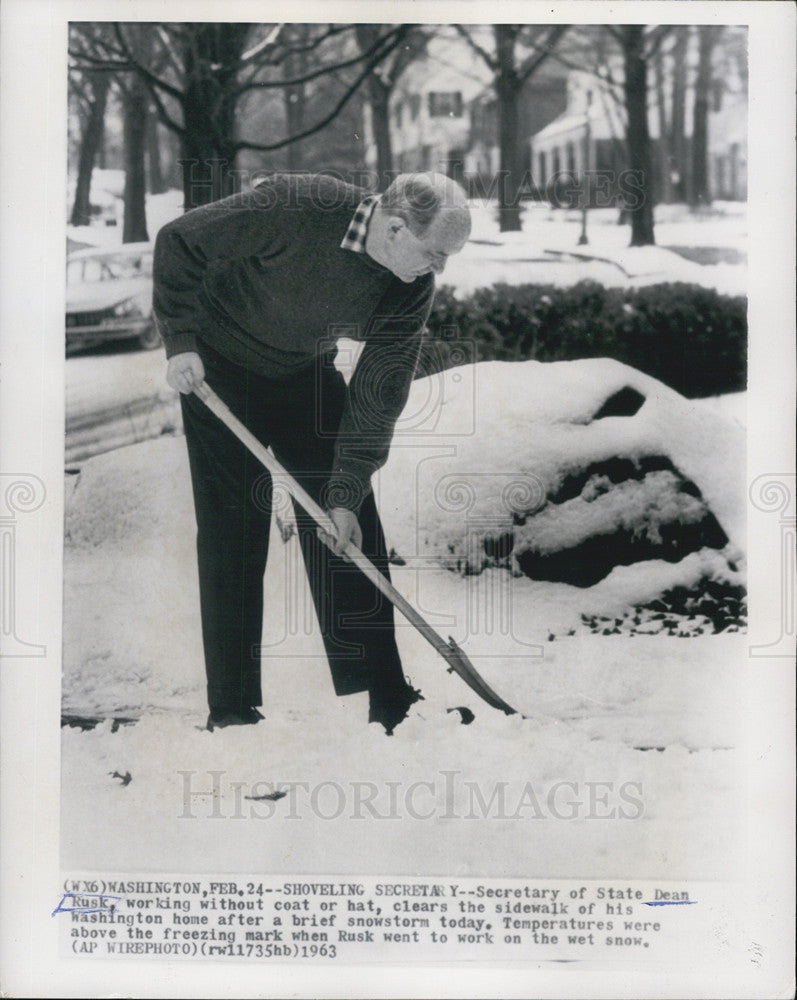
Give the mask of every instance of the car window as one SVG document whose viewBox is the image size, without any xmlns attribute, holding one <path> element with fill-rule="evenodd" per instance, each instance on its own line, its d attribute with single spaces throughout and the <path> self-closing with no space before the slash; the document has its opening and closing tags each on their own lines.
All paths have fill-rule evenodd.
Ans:
<svg viewBox="0 0 797 1000">
<path fill-rule="evenodd" d="M 84 262 L 84 266 L 82 278 L 85 282 L 93 283 L 103 280 L 104 269 L 102 260 L 98 258 L 86 258 Z"/>
<path fill-rule="evenodd" d="M 109 278 L 120 279 L 126 279 L 144 276 L 151 274 L 151 255 L 119 255 L 110 257 L 104 261 L 106 272 L 103 281 Z M 149 268 L 146 267 L 145 256 L 149 258 Z"/>
<path fill-rule="evenodd" d="M 67 279 L 69 283 L 83 282 L 90 283 L 152 276 L 152 252 L 133 254 L 116 254 L 85 258 L 69 262 L 67 269 Z"/>
</svg>

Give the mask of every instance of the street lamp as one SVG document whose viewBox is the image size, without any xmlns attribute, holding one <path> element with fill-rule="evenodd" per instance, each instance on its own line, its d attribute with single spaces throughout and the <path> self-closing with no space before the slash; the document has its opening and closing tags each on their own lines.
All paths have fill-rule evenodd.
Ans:
<svg viewBox="0 0 797 1000">
<path fill-rule="evenodd" d="M 586 94 L 587 102 L 585 120 L 584 142 L 582 164 L 582 220 L 581 233 L 577 245 L 588 245 L 587 228 L 587 217 L 589 197 L 589 185 L 588 180 L 591 138 L 590 123 L 590 109 L 592 101 L 592 92 L 590 89 Z"/>
</svg>

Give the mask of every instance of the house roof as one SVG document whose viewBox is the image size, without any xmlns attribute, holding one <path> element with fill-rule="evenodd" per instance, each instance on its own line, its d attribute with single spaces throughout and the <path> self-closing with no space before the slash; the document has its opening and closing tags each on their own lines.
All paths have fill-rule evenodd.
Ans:
<svg viewBox="0 0 797 1000">
<path fill-rule="evenodd" d="M 566 112 L 559 116 L 533 136 L 534 140 L 557 137 L 565 133 L 572 131 L 579 131 L 583 130 L 586 124 L 587 118 L 586 114 L 569 114 Z"/>
<path fill-rule="evenodd" d="M 578 135 L 583 134 L 588 120 L 593 139 L 602 139 L 621 138 L 624 133 L 624 127 L 621 123 L 619 112 L 616 121 L 612 121 L 612 114 L 606 109 L 597 109 L 593 108 L 588 116 L 585 112 L 575 113 L 565 111 L 537 133 L 531 137 L 535 144 L 544 144 L 548 142 L 555 142 L 571 133 Z"/>
</svg>

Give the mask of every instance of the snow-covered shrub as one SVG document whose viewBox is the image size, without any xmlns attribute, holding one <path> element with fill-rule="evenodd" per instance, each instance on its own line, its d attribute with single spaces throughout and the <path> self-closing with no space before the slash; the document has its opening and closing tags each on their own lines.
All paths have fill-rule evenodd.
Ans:
<svg viewBox="0 0 797 1000">
<path fill-rule="evenodd" d="M 570 360 L 589 357 L 611 357 L 655 377 L 689 398 L 744 390 L 746 383 L 747 319 L 745 298 L 722 295 L 697 285 L 669 283 L 633 288 L 609 288 L 586 280 L 571 287 L 496 284 L 459 299 L 446 287 L 438 291 L 428 325 L 430 338 L 419 365 L 418 376 L 479 360 Z"/>
<path fill-rule="evenodd" d="M 620 567 L 646 562 L 679 563 L 693 553 L 711 550 L 722 563 L 744 544 L 744 429 L 625 365 L 605 358 L 562 362 L 487 362 L 456 368 L 415 383 L 405 412 L 415 414 L 432 391 L 439 402 L 433 436 L 414 439 L 414 424 L 399 432 L 380 478 L 382 511 L 389 543 L 404 561 L 427 560 L 467 576 L 497 567 L 536 580 L 591 587 Z M 408 448 L 410 438 L 425 452 Z"/>
</svg>

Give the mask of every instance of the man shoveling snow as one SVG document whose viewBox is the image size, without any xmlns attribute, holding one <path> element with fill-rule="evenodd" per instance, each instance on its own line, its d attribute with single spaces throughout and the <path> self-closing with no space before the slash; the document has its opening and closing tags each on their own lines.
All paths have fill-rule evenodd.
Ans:
<svg viewBox="0 0 797 1000">
<path fill-rule="evenodd" d="M 434 277 L 467 241 L 471 222 L 463 190 L 441 174 L 400 175 L 380 197 L 325 176 L 273 175 L 248 192 L 191 211 L 161 229 L 155 246 L 154 309 L 169 361 L 167 379 L 180 393 L 196 511 L 202 625 L 210 728 L 258 723 L 262 701 L 259 652 L 263 617 L 263 578 L 267 557 L 272 486 L 269 474 L 194 393 L 207 379 L 232 412 L 279 460 L 328 514 L 337 531 L 330 553 L 311 518 L 299 505 L 294 505 L 302 552 L 337 695 L 369 691 L 369 721 L 381 723 L 389 735 L 421 695 L 406 681 L 396 645 L 391 605 L 342 554 L 354 543 L 389 580 L 388 556 L 369 479 L 386 461 L 395 422 L 406 402 L 434 292 Z M 362 354 L 348 387 L 333 363 L 341 335 L 365 341 Z"/>
</svg>

